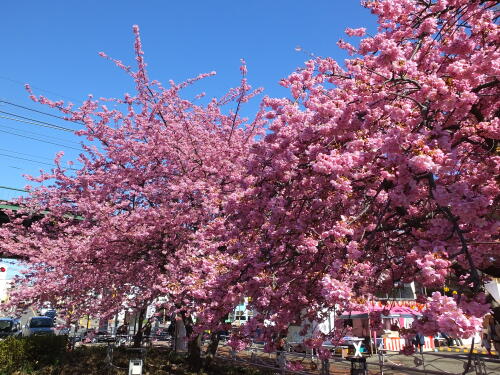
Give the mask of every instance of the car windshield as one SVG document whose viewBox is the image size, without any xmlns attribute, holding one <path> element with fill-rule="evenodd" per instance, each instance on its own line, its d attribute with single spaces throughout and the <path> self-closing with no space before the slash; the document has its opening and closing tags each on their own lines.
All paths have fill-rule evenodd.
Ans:
<svg viewBox="0 0 500 375">
<path fill-rule="evenodd" d="M 37 318 L 35 319 L 31 319 L 30 324 L 30 328 L 53 327 L 53 322 L 51 319 L 43 318 Z"/>
<path fill-rule="evenodd" d="M 12 321 L 8 320 L 0 320 L 0 331 L 7 332 L 11 331 L 11 329 L 13 325 Z"/>
</svg>

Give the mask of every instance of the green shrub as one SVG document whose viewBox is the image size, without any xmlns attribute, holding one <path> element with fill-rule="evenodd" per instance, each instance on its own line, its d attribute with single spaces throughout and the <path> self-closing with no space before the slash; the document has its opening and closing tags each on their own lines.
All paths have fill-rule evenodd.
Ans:
<svg viewBox="0 0 500 375">
<path fill-rule="evenodd" d="M 0 374 L 4 375 L 11 374 L 16 371 L 29 371 L 38 369 L 50 365 L 60 363 L 65 352 L 67 343 L 67 336 L 29 336 L 31 337 L 20 338 L 8 337 L 7 339 L 0 341 Z"/>
<path fill-rule="evenodd" d="M 10 374 L 17 370 L 21 370 L 27 361 L 26 342 L 25 340 L 17 339 L 12 337 L 8 337 L 8 338 L 0 342 L 0 374 L 4 375 Z"/>
<path fill-rule="evenodd" d="M 165 359 L 169 362 L 175 364 L 180 364 L 185 362 L 186 360 L 186 354 L 184 353 L 175 352 L 174 350 L 168 352 Z"/>
</svg>

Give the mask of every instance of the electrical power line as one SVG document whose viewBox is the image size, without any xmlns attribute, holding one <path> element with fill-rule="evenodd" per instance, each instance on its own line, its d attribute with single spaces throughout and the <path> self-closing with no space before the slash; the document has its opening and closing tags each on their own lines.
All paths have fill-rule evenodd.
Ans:
<svg viewBox="0 0 500 375">
<path fill-rule="evenodd" d="M 16 134 L 20 134 L 17 132 L 21 132 L 23 134 L 28 134 L 32 135 L 46 139 L 49 139 L 57 141 L 62 141 L 68 143 L 70 143 L 76 145 L 80 145 L 80 143 L 75 141 L 65 139 L 65 138 L 53 136 L 48 135 L 36 132 L 34 132 L 24 129 L 26 128 L 11 127 L 0 123 L 1 124 L 2 128 L 10 130 L 16 132 Z"/>
<path fill-rule="evenodd" d="M 6 154 L 0 153 L 0 157 L 6 157 L 15 159 L 22 160 L 39 164 L 47 165 L 52 167 L 56 167 L 57 166 L 53 163 L 48 163 L 40 161 L 30 159 L 21 157 L 14 156 Z M 76 169 L 71 167 L 67 167 L 66 169 L 73 170 L 78 170 Z"/>
<path fill-rule="evenodd" d="M 48 141 L 37 138 L 19 134 L 17 133 L 11 132 L 4 130 L 0 130 L 0 132 L 1 132 L 14 135 L 21 137 L 38 141 L 50 144 L 61 146 L 67 148 L 74 149 L 72 150 L 82 151 L 81 149 L 58 143 Z"/>
<path fill-rule="evenodd" d="M 82 99 L 79 99 L 73 98 L 59 93 L 42 88 L 38 86 L 30 85 L 31 87 L 32 88 L 59 96 L 65 98 L 75 101 L 78 101 Z M 24 82 L 17 80 L 4 76 L 0 76 L 0 79 L 6 80 L 12 82 L 12 83 L 16 83 L 21 85 L 24 87 L 26 83 L 27 82 Z"/>
<path fill-rule="evenodd" d="M 6 100 L 0 99 L 0 103 L 4 103 L 13 106 L 27 110 L 45 115 L 64 120 L 65 121 L 71 122 L 83 125 L 85 125 L 83 122 L 79 121 L 72 120 L 67 118 L 49 113 L 43 111 L 37 110 L 33 108 L 14 103 L 11 102 Z"/>
<path fill-rule="evenodd" d="M 47 157 L 35 155 L 24 153 L 16 151 L 8 150 L 9 149 L 0 148 L 0 151 L 2 151 L 17 154 L 26 156 L 33 157 L 41 159 L 44 159 L 49 161 L 53 161 L 53 159 Z"/>
<path fill-rule="evenodd" d="M 4 151 L 10 154 L 0 153 L 0 157 L 2 156 L 10 158 L 28 161 L 39 164 L 42 164 L 51 166 L 55 166 L 53 160 L 55 159 L 42 156 L 36 155 L 20 152 L 10 150 L 2 148 L 0 148 L 0 151 Z M 27 168 L 21 168 L 16 165 L 8 165 L 10 168 L 22 170 Z M 67 169 L 72 170 L 76 170 L 78 169 L 68 166 Z M 13 155 L 9 155 L 12 154 L 21 155 L 21 157 Z M 75 164 L 81 164 L 81 162 L 76 161 Z M 29 157 L 29 159 L 24 157 Z"/>
<path fill-rule="evenodd" d="M 0 148 L 0 151 L 8 152 L 8 153 L 20 155 L 38 159 L 44 159 L 46 163 L 47 162 L 52 162 L 53 165 L 54 158 L 47 157 L 36 155 L 20 152 L 10 150 L 2 148 Z M 82 163 L 78 161 L 74 161 L 75 164 L 82 164 Z"/>
<path fill-rule="evenodd" d="M 0 118 L 2 118 L 14 121 L 26 123 L 39 126 L 46 127 L 58 130 L 70 132 L 74 133 L 76 131 L 75 130 L 57 125 L 38 120 L 26 117 L 12 113 L 3 111 L 0 111 L 0 113 L 9 114 L 7 115 L 18 117 L 19 119 L 9 117 L 0 115 Z"/>
<path fill-rule="evenodd" d="M 1 186 L 0 184 L 0 189 L 3 189 L 16 191 L 27 192 L 27 190 L 23 189 L 16 188 L 5 186 Z"/>
<path fill-rule="evenodd" d="M 16 159 L 21 160 L 32 162 L 34 163 L 48 165 L 53 167 L 56 166 L 52 163 L 43 162 L 21 157 L 0 153 L 0 156 Z"/>
</svg>

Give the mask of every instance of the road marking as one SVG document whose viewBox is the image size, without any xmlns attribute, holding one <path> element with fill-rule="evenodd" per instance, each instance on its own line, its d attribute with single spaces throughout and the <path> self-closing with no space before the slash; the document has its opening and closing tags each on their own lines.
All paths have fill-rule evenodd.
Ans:
<svg viewBox="0 0 500 375">
<path fill-rule="evenodd" d="M 438 348 L 439 351 L 444 352 L 453 352 L 451 351 L 458 352 L 462 352 L 468 354 L 470 351 L 470 349 L 466 348 Z M 477 354 L 484 354 L 484 355 L 488 354 L 486 350 L 477 349 L 473 349 L 472 353 Z M 496 351 L 493 350 L 491 351 L 492 355 L 497 355 Z"/>
</svg>

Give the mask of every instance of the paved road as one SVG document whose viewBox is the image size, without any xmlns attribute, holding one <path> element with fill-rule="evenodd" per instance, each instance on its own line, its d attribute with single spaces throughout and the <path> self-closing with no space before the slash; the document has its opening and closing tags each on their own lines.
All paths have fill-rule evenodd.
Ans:
<svg viewBox="0 0 500 375">
<path fill-rule="evenodd" d="M 33 317 L 34 316 L 38 316 L 38 315 L 31 307 L 24 311 L 20 318 L 21 326 L 24 327 L 24 325 L 28 322 L 29 318 Z"/>
<path fill-rule="evenodd" d="M 408 356 L 396 354 L 386 356 L 386 365 L 396 373 L 405 373 L 416 374 L 424 371 L 431 375 L 433 372 L 440 373 L 462 374 L 468 362 L 469 358 L 468 354 L 464 353 L 444 353 L 427 352 L 422 355 L 418 354 L 412 356 Z M 476 370 L 474 366 L 484 364 L 484 369 L 487 374 L 496 375 L 500 375 L 500 360 L 482 355 L 478 356 L 472 356 L 471 365 L 469 369 L 469 374 L 476 374 Z M 378 357 L 374 356 L 369 359 L 369 363 L 373 364 L 378 363 Z M 402 367 L 406 368 L 402 372 L 397 369 Z M 479 359 L 480 364 L 474 360 Z M 406 369 L 414 369 L 414 371 L 410 371 Z"/>
<path fill-rule="evenodd" d="M 20 324 L 21 324 L 21 328 L 23 328 L 31 317 L 36 316 L 40 316 L 40 314 L 32 308 L 30 307 L 23 311 L 23 312 L 19 318 Z M 55 326 L 58 326 L 66 324 L 64 323 L 66 322 L 58 317 L 56 317 Z M 0 317 L 8 317 L 13 316 L 8 312 L 4 311 L 0 311 Z"/>
<path fill-rule="evenodd" d="M 22 326 L 26 324 L 29 318 L 33 317 L 34 316 L 40 316 L 40 315 L 37 311 L 30 307 L 25 311 L 23 313 L 20 318 L 21 324 Z M 65 321 L 60 318 L 56 316 L 55 322 L 55 326 L 64 325 Z"/>
<path fill-rule="evenodd" d="M 385 357 L 385 365 L 383 369 L 384 375 L 415 375 L 462 374 L 468 361 L 468 355 L 464 353 L 443 353 L 427 352 L 422 355 L 407 356 L 394 353 Z M 245 362 L 251 366 L 256 364 L 261 365 L 276 366 L 276 354 L 269 354 L 258 351 L 253 353 L 249 351 L 243 351 L 236 354 L 237 359 Z M 319 373 L 320 364 L 316 359 L 313 364 L 311 359 L 304 359 L 303 355 L 294 355 L 291 353 L 286 353 L 287 361 L 299 360 L 302 364 L 304 369 L 309 373 L 315 374 Z M 346 375 L 350 373 L 350 361 L 338 358 L 330 359 L 330 374 L 339 375 Z M 480 358 L 484 364 L 484 373 L 481 375 L 500 375 L 500 359 L 489 358 L 485 356 L 474 356 L 474 358 Z M 380 374 L 379 357 L 375 355 L 368 358 L 369 370 L 369 374 Z M 221 347 L 218 354 L 227 359 L 231 358 L 230 350 L 226 347 Z M 471 375 L 476 375 L 475 362 L 473 358 L 468 374 Z"/>
</svg>

